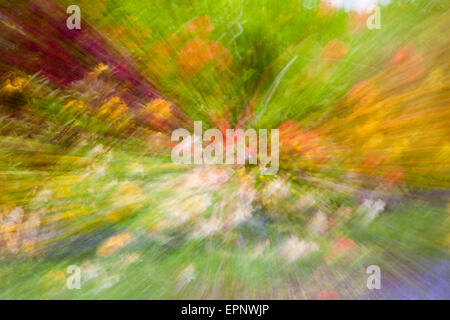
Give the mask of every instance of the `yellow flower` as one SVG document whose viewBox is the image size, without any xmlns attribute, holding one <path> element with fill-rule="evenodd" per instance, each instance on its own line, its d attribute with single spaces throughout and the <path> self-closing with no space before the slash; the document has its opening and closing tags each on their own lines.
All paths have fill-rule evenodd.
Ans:
<svg viewBox="0 0 450 320">
<path fill-rule="evenodd" d="M 89 112 L 89 108 L 88 107 L 84 102 L 75 100 L 71 100 L 60 110 L 60 114 L 62 114 L 66 113 L 70 116 L 73 116 L 87 113 Z"/>
<path fill-rule="evenodd" d="M 56 288 L 53 289 L 62 288 L 65 284 L 66 275 L 64 271 L 60 270 L 55 270 L 57 271 L 50 271 L 45 274 L 40 280 L 41 284 L 42 283 L 48 288 L 53 286 L 56 285 Z"/>
<path fill-rule="evenodd" d="M 89 76 L 93 77 L 97 77 L 98 76 L 102 73 L 109 70 L 109 67 L 106 65 L 102 63 L 99 63 L 93 70 L 93 71 L 89 73 Z"/>
<path fill-rule="evenodd" d="M 1 91 L 7 93 L 11 93 L 22 90 L 27 81 L 27 80 L 21 77 L 16 77 L 16 78 L 11 81 L 10 79 L 6 80 L 4 85 L 1 89 Z"/>
<path fill-rule="evenodd" d="M 123 117 L 127 113 L 128 109 L 124 102 L 118 97 L 114 96 L 100 107 L 97 116 L 104 119 L 108 121 L 115 121 Z"/>
<path fill-rule="evenodd" d="M 152 100 L 151 102 L 146 105 L 144 111 L 145 113 L 150 112 L 159 116 L 163 118 L 168 118 L 171 114 L 172 111 L 169 102 L 163 99 L 159 98 Z"/>
<path fill-rule="evenodd" d="M 109 238 L 98 248 L 97 253 L 98 256 L 108 256 L 132 242 L 134 238 L 131 234 L 127 233 L 121 233 L 123 234 L 116 235 Z"/>
</svg>

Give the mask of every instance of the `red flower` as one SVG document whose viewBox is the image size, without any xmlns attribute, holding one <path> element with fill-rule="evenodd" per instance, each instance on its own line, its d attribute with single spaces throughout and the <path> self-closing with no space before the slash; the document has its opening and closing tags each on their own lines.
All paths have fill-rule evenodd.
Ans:
<svg viewBox="0 0 450 320">
<path fill-rule="evenodd" d="M 352 239 L 344 237 L 334 242 L 332 246 L 328 251 L 326 254 L 326 257 L 333 260 L 336 259 L 344 258 L 348 258 L 352 256 L 358 251 L 358 247 L 354 241 Z"/>
<path fill-rule="evenodd" d="M 322 291 L 316 298 L 316 300 L 340 300 L 340 297 L 338 293 L 333 290 L 325 290 L 327 291 Z"/>
</svg>

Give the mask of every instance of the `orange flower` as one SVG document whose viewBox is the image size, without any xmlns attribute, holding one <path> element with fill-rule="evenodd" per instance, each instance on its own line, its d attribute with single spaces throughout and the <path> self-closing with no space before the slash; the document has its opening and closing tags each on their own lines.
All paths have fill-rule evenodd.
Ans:
<svg viewBox="0 0 450 320">
<path fill-rule="evenodd" d="M 356 83 L 350 91 L 346 98 L 346 99 L 349 103 L 353 103 L 360 102 L 361 105 L 368 105 L 372 103 L 375 99 L 377 96 L 377 91 L 375 87 L 372 83 L 373 82 L 366 81 L 363 81 Z"/>
<path fill-rule="evenodd" d="M 406 45 L 398 50 L 389 62 L 388 67 L 394 69 L 398 74 L 396 78 L 398 77 L 400 84 L 407 83 L 411 82 L 416 80 L 423 75 L 425 71 L 425 67 L 422 56 L 420 54 L 413 45 Z"/>
<path fill-rule="evenodd" d="M 206 37 L 209 33 L 213 31 L 214 27 L 209 17 L 205 15 L 206 16 L 197 17 L 191 20 L 186 26 L 186 31 L 190 33 L 194 33 L 201 37 Z"/>
<path fill-rule="evenodd" d="M 325 15 L 326 16 L 331 15 L 335 13 L 336 9 L 327 2 L 329 1 L 321 1 L 319 7 L 319 11 L 321 15 Z"/>
<path fill-rule="evenodd" d="M 203 69 L 208 60 L 208 44 L 203 40 L 199 38 L 194 38 L 186 42 L 179 56 L 178 60 L 178 64 L 185 73 L 190 76 L 194 75 L 198 72 Z"/>
<path fill-rule="evenodd" d="M 312 131 L 305 132 L 300 127 L 299 123 L 293 120 L 288 120 L 279 126 L 280 138 L 280 142 L 282 149 L 287 153 L 303 153 L 307 158 L 319 163 L 326 162 L 328 158 L 327 151 L 322 144 L 322 140 L 319 135 Z"/>
<path fill-rule="evenodd" d="M 192 76 L 203 69 L 207 63 L 212 62 L 218 71 L 222 71 L 232 62 L 232 56 L 229 50 L 223 47 L 220 42 L 213 42 L 209 40 L 203 40 L 199 38 L 194 38 L 186 42 L 178 58 L 178 65 L 188 76 Z"/>
<path fill-rule="evenodd" d="M 381 153 L 376 151 L 371 152 L 365 156 L 361 162 L 360 169 L 363 173 L 370 173 L 374 171 L 381 165 L 386 161 L 386 156 Z"/>
<path fill-rule="evenodd" d="M 366 27 L 368 18 L 370 14 L 365 12 L 356 12 L 352 11 L 350 14 L 349 25 L 351 31 L 355 32 L 359 32 L 365 29 Z"/>
<path fill-rule="evenodd" d="M 342 41 L 335 39 L 336 40 L 331 40 L 325 47 L 322 54 L 322 59 L 334 61 L 343 59 L 347 54 L 349 50 L 349 48 L 347 44 Z"/>
<path fill-rule="evenodd" d="M 217 71 L 221 72 L 222 71 L 228 67 L 232 61 L 232 57 L 231 53 L 227 48 L 223 47 L 221 43 L 219 42 L 214 42 L 209 49 L 209 55 L 210 59 L 214 60 Z"/>
<path fill-rule="evenodd" d="M 394 186 L 399 184 L 403 179 L 405 175 L 402 167 L 396 166 L 397 167 L 392 167 L 388 169 L 387 173 L 383 176 L 383 180 L 386 185 L 390 186 Z"/>
<path fill-rule="evenodd" d="M 417 58 L 418 54 L 414 46 L 412 45 L 405 45 L 404 47 L 400 48 L 390 60 L 389 63 L 391 65 L 400 65 L 408 62 Z"/>
</svg>

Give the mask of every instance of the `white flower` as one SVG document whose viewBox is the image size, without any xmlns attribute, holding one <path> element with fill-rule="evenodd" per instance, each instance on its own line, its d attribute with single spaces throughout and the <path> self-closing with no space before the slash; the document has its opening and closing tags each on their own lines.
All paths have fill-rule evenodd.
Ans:
<svg viewBox="0 0 450 320">
<path fill-rule="evenodd" d="M 84 139 L 80 141 L 78 145 L 79 147 L 83 147 L 88 145 L 89 143 L 87 139 Z"/>
<path fill-rule="evenodd" d="M 211 204 L 211 196 L 208 194 L 200 194 L 191 196 L 178 203 L 176 207 L 170 206 L 167 209 L 168 215 L 171 219 L 175 225 L 180 225 L 194 217 L 194 216 L 202 214 Z"/>
<path fill-rule="evenodd" d="M 45 189 L 44 188 L 35 198 L 35 200 L 39 202 L 48 202 L 48 200 L 52 197 L 53 193 L 51 190 Z"/>
<path fill-rule="evenodd" d="M 130 166 L 131 170 L 131 173 L 136 174 L 140 174 L 144 173 L 144 169 L 142 165 L 138 163 L 135 163 Z"/>
<path fill-rule="evenodd" d="M 39 229 L 40 224 L 40 220 L 38 216 L 33 214 L 24 222 L 23 227 L 24 232 L 29 238 L 33 238 L 37 237 L 37 236 Z"/>
<path fill-rule="evenodd" d="M 285 198 L 290 196 L 290 191 L 291 187 L 290 183 L 281 179 L 277 179 L 267 183 L 264 187 L 261 194 L 261 198 L 264 200 L 269 200 L 277 202 L 282 202 Z"/>
<path fill-rule="evenodd" d="M 119 275 L 115 275 L 107 278 L 105 280 L 101 286 L 98 290 L 99 291 L 101 291 L 109 288 L 120 281 L 120 277 Z"/>
<path fill-rule="evenodd" d="M 101 144 L 100 144 L 96 146 L 90 151 L 94 154 L 99 154 L 105 152 L 105 149 L 103 145 Z"/>
<path fill-rule="evenodd" d="M 387 4 L 391 1 L 387 0 L 381 0 L 383 1 L 374 0 L 327 0 L 327 3 L 332 6 L 339 9 L 343 7 L 346 10 L 344 11 L 348 11 L 352 10 L 361 13 L 361 12 L 365 12 L 367 9 L 376 5 L 380 2 L 382 4 Z"/>
<path fill-rule="evenodd" d="M 24 213 L 24 211 L 22 207 L 15 207 L 15 208 L 11 210 L 9 214 L 6 218 L 6 221 L 3 223 L 6 225 L 12 225 L 19 224 L 23 221 L 22 220 Z"/>
<path fill-rule="evenodd" d="M 304 258 L 311 254 L 319 249 L 319 245 L 314 242 L 308 242 L 304 240 L 299 240 L 296 236 L 291 236 L 284 244 L 281 249 L 281 256 L 287 260 L 288 262 L 292 262 L 298 259 Z"/>
<path fill-rule="evenodd" d="M 207 184 L 216 185 L 225 183 L 229 178 L 230 177 L 228 173 L 224 170 L 214 168 L 209 170 L 208 170 L 205 175 L 205 179 Z"/>
<path fill-rule="evenodd" d="M 103 165 L 98 165 L 93 168 L 93 171 L 97 174 L 103 176 L 106 174 L 106 165 L 102 164 Z"/>
<path fill-rule="evenodd" d="M 196 276 L 195 275 L 195 268 L 193 264 L 191 264 L 182 270 L 178 277 L 178 283 L 179 287 L 182 287 L 186 285 L 192 281 L 195 280 Z"/>
<path fill-rule="evenodd" d="M 360 212 L 364 215 L 363 220 L 363 225 L 367 225 L 371 222 L 377 217 L 380 212 L 384 211 L 385 203 L 385 202 L 380 199 L 376 201 L 367 199 L 366 198 L 360 208 Z"/>
<path fill-rule="evenodd" d="M 85 263 L 81 266 L 81 267 L 83 278 L 84 281 L 88 281 L 97 277 L 101 275 L 104 271 L 101 267 L 95 264 L 92 264 L 89 262 Z"/>
<path fill-rule="evenodd" d="M 193 235 L 201 237 L 206 237 L 220 230 L 222 226 L 222 222 L 215 218 L 213 218 L 208 220 L 204 223 L 201 223 L 199 230 Z"/>
<path fill-rule="evenodd" d="M 237 208 L 234 212 L 233 214 L 233 218 L 231 222 L 232 225 L 235 225 L 247 220 L 251 218 L 253 209 L 252 205 L 248 203 L 239 203 L 238 207 Z"/>
<path fill-rule="evenodd" d="M 318 211 L 310 221 L 309 223 L 309 227 L 314 233 L 318 233 L 322 234 L 326 232 L 328 228 L 328 222 L 326 214 L 321 211 Z"/>
<path fill-rule="evenodd" d="M 270 242 L 267 238 L 267 240 L 263 242 L 256 245 L 254 249 L 253 249 L 251 253 L 251 257 L 254 258 L 262 257 L 265 249 L 270 243 Z"/>
</svg>

